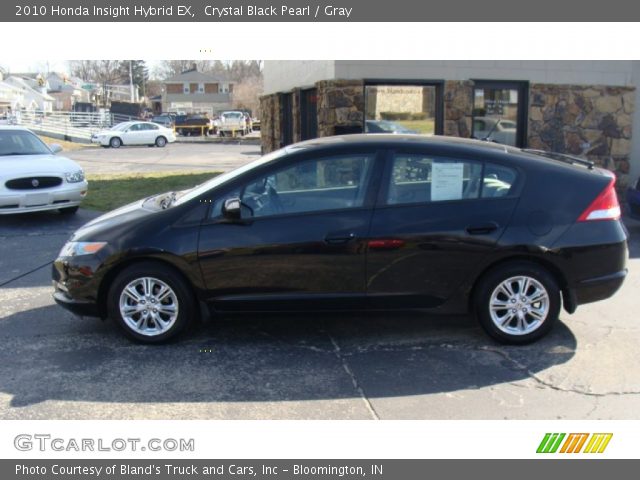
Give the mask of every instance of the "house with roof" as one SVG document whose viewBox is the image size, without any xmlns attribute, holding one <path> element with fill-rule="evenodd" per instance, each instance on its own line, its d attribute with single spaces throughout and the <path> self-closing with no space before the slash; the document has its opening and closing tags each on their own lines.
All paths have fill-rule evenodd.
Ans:
<svg viewBox="0 0 640 480">
<path fill-rule="evenodd" d="M 162 110 L 166 112 L 205 113 L 213 115 L 220 111 L 231 109 L 234 82 L 207 73 L 199 72 L 195 67 L 163 81 Z"/>
<path fill-rule="evenodd" d="M 48 112 L 52 112 L 55 99 L 47 93 L 48 87 L 45 79 L 41 78 L 34 78 L 11 75 L 3 81 L 17 91 L 20 99 L 11 110 L 22 110 Z"/>
<path fill-rule="evenodd" d="M 69 76 L 63 73 L 55 72 L 51 72 L 46 78 L 48 86 L 48 94 L 54 98 L 53 110 L 64 111 L 72 111 L 75 103 L 80 102 L 90 102 L 90 91 L 81 87 L 85 84 L 80 78 Z"/>
</svg>

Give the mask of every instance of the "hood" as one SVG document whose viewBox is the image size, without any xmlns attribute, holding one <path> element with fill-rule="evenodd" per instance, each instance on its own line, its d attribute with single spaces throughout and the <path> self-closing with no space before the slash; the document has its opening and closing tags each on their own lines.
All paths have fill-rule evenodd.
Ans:
<svg viewBox="0 0 640 480">
<path fill-rule="evenodd" d="M 84 225 L 74 232 L 71 240 L 77 240 L 100 241 L 102 232 L 109 230 L 109 237 L 113 237 L 116 231 L 122 232 L 129 225 L 134 226 L 143 218 L 158 212 L 158 210 L 146 208 L 142 207 L 145 199 L 134 202 L 107 213 L 92 220 Z"/>
<path fill-rule="evenodd" d="M 93 241 L 111 240 L 123 235 L 131 228 L 137 228 L 146 218 L 168 211 L 161 208 L 160 202 L 168 196 L 171 192 L 166 192 L 161 194 L 151 196 L 131 203 L 106 213 L 92 220 L 81 227 L 73 234 L 72 240 Z"/>
<path fill-rule="evenodd" d="M 73 161 L 67 158 L 50 154 L 40 154 L 38 155 L 22 155 L 0 156 L 0 177 L 16 177 L 16 175 L 23 175 L 27 176 L 49 174 L 61 174 L 81 170 L 81 167 Z"/>
</svg>

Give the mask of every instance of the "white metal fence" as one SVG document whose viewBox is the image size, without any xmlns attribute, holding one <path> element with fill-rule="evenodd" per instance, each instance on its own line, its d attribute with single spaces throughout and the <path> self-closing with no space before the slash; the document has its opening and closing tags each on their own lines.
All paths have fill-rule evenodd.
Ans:
<svg viewBox="0 0 640 480">
<path fill-rule="evenodd" d="M 89 141 L 92 135 L 98 131 L 109 128 L 121 122 L 132 120 L 136 118 L 124 115 L 112 114 L 108 112 L 50 112 L 46 113 L 38 112 L 21 112 L 19 116 L 16 115 L 14 123 L 29 128 L 37 133 L 46 135 L 48 134 L 58 138 L 80 141 Z"/>
</svg>

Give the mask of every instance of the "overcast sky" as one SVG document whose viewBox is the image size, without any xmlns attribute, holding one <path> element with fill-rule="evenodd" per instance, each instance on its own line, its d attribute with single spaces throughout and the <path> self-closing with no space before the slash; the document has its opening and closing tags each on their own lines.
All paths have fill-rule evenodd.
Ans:
<svg viewBox="0 0 640 480">
<path fill-rule="evenodd" d="M 69 60 L 15 60 L 5 61 L 0 59 L 0 67 L 13 73 L 40 72 L 46 73 L 47 71 L 64 72 L 68 72 L 68 64 Z M 151 72 L 160 62 L 156 60 L 145 60 Z"/>
</svg>

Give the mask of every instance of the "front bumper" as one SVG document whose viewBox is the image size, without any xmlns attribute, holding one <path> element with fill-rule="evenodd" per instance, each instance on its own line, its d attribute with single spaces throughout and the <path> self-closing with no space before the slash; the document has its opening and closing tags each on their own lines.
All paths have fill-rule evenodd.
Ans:
<svg viewBox="0 0 640 480">
<path fill-rule="evenodd" d="M 101 308 L 99 301 L 100 274 L 96 274 L 102 263 L 96 255 L 84 255 L 76 257 L 60 257 L 53 262 L 52 269 L 52 284 L 54 288 L 53 297 L 57 304 L 77 315 L 85 316 L 106 317 L 105 313 Z"/>
<path fill-rule="evenodd" d="M 41 190 L 36 192 L 32 191 L 4 190 L 0 191 L 0 215 L 52 210 L 63 208 L 78 206 L 86 195 L 88 188 L 88 183 L 84 181 L 72 184 L 67 184 L 54 188 Z"/>
<path fill-rule="evenodd" d="M 74 314 L 80 316 L 101 317 L 97 303 L 89 301 L 81 301 L 73 299 L 64 292 L 58 289 L 55 280 L 53 283 L 56 290 L 53 294 L 54 301 L 59 305 Z"/>
</svg>

